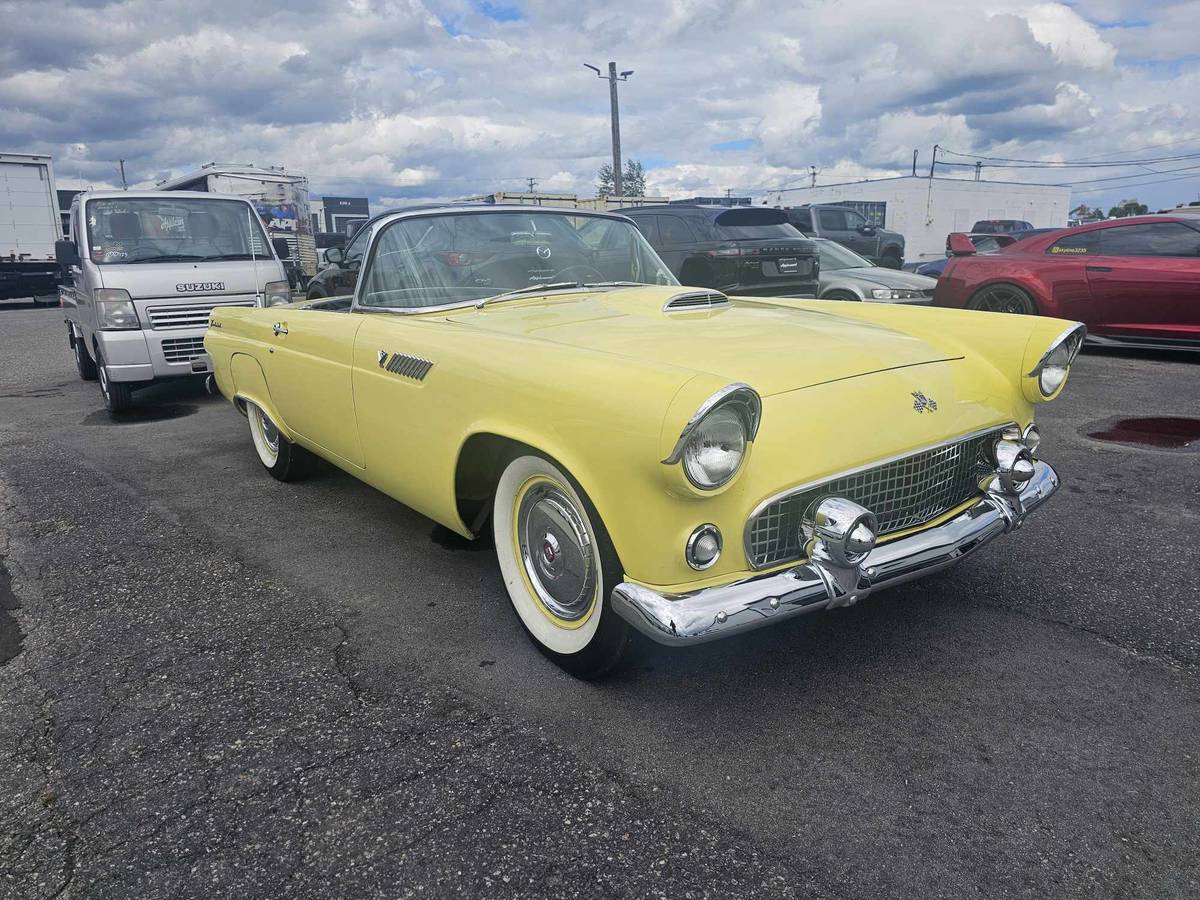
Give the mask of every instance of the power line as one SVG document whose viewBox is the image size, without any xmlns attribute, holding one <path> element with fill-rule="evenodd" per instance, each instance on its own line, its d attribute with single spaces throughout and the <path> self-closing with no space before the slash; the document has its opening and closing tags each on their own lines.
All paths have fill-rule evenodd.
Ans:
<svg viewBox="0 0 1200 900">
<path fill-rule="evenodd" d="M 940 165 L 964 167 L 973 167 L 980 161 L 988 163 L 988 168 L 1092 168 L 1127 167 L 1136 165 L 1200 159 L 1200 153 L 1195 153 L 1171 156 L 1103 162 L 1096 162 L 1084 160 L 1070 161 L 1035 160 L 1018 158 L 995 157 L 963 153 L 939 147 L 939 152 L 974 160 L 975 162 L 959 162 L 939 160 Z"/>
<path fill-rule="evenodd" d="M 1191 180 L 1196 179 L 1200 179 L 1200 173 L 1195 174 L 1179 176 L 1171 178 L 1161 179 L 1137 183 L 1138 184 L 1119 186 L 1110 186 L 1080 190 L 1074 193 L 1083 194 L 1112 190 L 1116 188 L 1148 186 L 1149 185 Z"/>
<path fill-rule="evenodd" d="M 1137 173 L 1121 176 L 1113 176 L 1070 182 L 1060 183 L 1060 186 L 1073 186 L 1077 185 L 1113 181 L 1119 181 L 1131 179 L 1144 178 L 1157 175 L 1168 175 L 1176 173 L 1194 171 L 1200 169 L 1200 165 L 1177 168 L 1155 172 Z"/>
</svg>

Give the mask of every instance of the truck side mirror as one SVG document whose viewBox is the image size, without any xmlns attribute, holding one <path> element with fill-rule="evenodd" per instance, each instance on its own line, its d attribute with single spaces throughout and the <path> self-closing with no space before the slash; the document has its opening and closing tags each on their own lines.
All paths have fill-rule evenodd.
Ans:
<svg viewBox="0 0 1200 900">
<path fill-rule="evenodd" d="M 873 236 L 877 233 L 877 229 L 872 224 L 865 224 L 858 227 L 858 231 L 865 236 Z"/>
<path fill-rule="evenodd" d="M 343 249 L 339 247 L 330 247 L 325 252 L 325 258 L 328 263 L 339 265 L 342 263 L 344 258 Z"/>
<path fill-rule="evenodd" d="M 283 238 L 272 238 L 271 243 L 278 257 L 282 260 L 286 260 L 291 258 L 291 249 L 287 240 Z"/>
<path fill-rule="evenodd" d="M 80 260 L 75 243 L 71 240 L 63 239 L 55 242 L 55 254 L 57 263 L 62 269 L 66 270 L 79 264 Z"/>
</svg>

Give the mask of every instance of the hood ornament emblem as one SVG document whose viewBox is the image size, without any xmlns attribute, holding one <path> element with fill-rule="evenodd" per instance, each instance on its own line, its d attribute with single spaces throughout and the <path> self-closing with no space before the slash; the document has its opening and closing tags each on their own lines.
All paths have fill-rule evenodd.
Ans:
<svg viewBox="0 0 1200 900">
<path fill-rule="evenodd" d="M 931 398 L 926 396 L 922 391 L 915 391 L 910 394 L 914 398 L 913 407 L 914 411 L 921 415 L 927 409 L 933 412 L 937 411 L 938 405 L 936 401 Z"/>
</svg>

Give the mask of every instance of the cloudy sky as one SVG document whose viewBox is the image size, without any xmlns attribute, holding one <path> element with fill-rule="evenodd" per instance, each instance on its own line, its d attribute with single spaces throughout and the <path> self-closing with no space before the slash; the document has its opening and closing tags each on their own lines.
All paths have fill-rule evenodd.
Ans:
<svg viewBox="0 0 1200 900">
<path fill-rule="evenodd" d="M 787 0 L 599 0 L 586 4 L 532 0 L 299 0 L 269 4 L 250 0 L 79 2 L 0 0 L 0 151 L 51 152 L 61 187 L 114 185 L 121 157 L 133 184 L 144 187 L 212 160 L 284 165 L 310 177 L 313 194 L 367 195 L 375 206 L 523 188 L 531 175 L 542 189 L 592 194 L 596 169 L 609 155 L 608 87 L 582 64 L 612 61 L 636 73 L 621 87 L 623 147 L 649 169 L 649 190 L 674 196 L 732 191 L 775 201 L 779 189 L 806 183 L 809 165 L 819 168 L 818 183 L 905 173 L 917 148 L 926 172 L 933 143 L 962 154 L 1038 160 L 1103 161 L 1196 155 L 1193 159 L 1102 169 L 991 169 L 985 178 L 1078 183 L 1075 200 L 1103 206 L 1132 195 L 1156 207 L 1200 197 L 1200 0 L 964 3 L 960 0 Z"/>
</svg>

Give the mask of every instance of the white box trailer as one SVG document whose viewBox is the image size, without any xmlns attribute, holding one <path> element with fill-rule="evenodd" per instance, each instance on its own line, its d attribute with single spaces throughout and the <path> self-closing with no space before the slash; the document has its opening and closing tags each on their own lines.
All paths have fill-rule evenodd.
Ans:
<svg viewBox="0 0 1200 900">
<path fill-rule="evenodd" d="M 47 155 L 8 153 L 0 153 L 0 299 L 28 297 L 57 299 L 58 268 L 55 257 L 55 242 L 62 237 L 56 189 L 51 157 Z"/>
<path fill-rule="evenodd" d="M 257 210 L 271 237 L 285 238 L 291 251 L 291 260 L 304 275 L 311 279 L 317 268 L 317 252 L 312 227 L 308 180 L 305 176 L 287 173 L 283 167 L 257 167 L 252 165 L 208 163 L 196 171 L 158 183 L 157 190 L 200 191 L 239 195 L 250 200 Z"/>
<path fill-rule="evenodd" d="M 883 227 L 904 234 L 906 241 L 905 259 L 911 261 L 944 257 L 947 234 L 967 230 L 977 221 L 988 219 L 1012 219 L 1028 221 L 1035 227 L 1066 227 L 1071 205 L 1071 188 L 1062 186 L 937 177 L 903 176 L 898 177 L 820 186 L 786 191 L 781 205 L 846 202 L 886 204 Z"/>
</svg>

